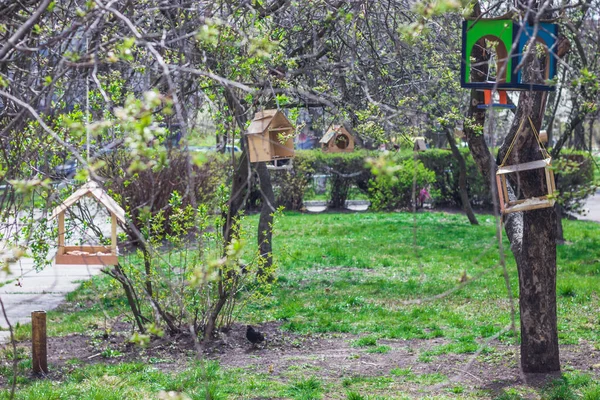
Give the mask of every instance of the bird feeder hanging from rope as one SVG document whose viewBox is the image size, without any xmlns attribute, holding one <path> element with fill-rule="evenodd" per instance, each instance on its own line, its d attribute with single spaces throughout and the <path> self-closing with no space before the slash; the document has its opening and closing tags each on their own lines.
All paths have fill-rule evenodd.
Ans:
<svg viewBox="0 0 600 400">
<path fill-rule="evenodd" d="M 522 123 L 509 148 L 503 160 L 496 173 L 496 180 L 501 212 L 505 214 L 532 210 L 551 207 L 555 204 L 554 192 L 556 190 L 550 155 L 544 147 L 530 117 L 528 119 L 539 146 L 540 151 L 545 159 L 519 164 L 511 165 L 507 166 L 506 163 L 511 152 L 521 131 Z M 507 188 L 507 176 L 508 174 L 534 170 L 543 168 L 547 194 L 537 197 L 532 197 L 524 199 L 510 200 Z"/>
</svg>

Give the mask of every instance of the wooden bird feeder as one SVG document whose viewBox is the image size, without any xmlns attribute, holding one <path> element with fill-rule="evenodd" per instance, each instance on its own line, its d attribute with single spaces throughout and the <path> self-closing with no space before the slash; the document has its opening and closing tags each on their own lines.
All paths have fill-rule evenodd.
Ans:
<svg viewBox="0 0 600 400">
<path fill-rule="evenodd" d="M 55 259 L 57 265 L 62 264 L 71 265 L 75 264 L 96 265 L 118 265 L 117 242 L 117 219 L 125 224 L 125 211 L 95 182 L 89 181 L 70 196 L 61 204 L 52 211 L 51 219 L 58 218 L 58 248 Z M 81 199 L 81 198 L 88 196 L 92 197 L 109 211 L 111 218 L 111 246 L 94 245 L 68 246 L 65 243 L 65 214 L 66 210 Z"/>
<path fill-rule="evenodd" d="M 338 152 L 350 152 L 354 151 L 354 139 L 352 135 L 346 130 L 344 126 L 340 125 L 334 125 L 330 127 L 330 128 L 320 141 L 323 152 L 324 151 L 333 153 Z"/>
<path fill-rule="evenodd" d="M 267 162 L 285 159 L 289 159 L 294 157 L 293 135 L 295 128 L 282 112 L 275 110 L 264 110 L 256 113 L 246 133 L 249 157 L 251 163 L 262 162 Z"/>
<path fill-rule="evenodd" d="M 541 160 L 507 166 L 503 163 L 508 159 L 512 146 L 506 154 L 502 165 L 500 165 L 496 173 L 496 181 L 497 185 L 501 211 L 504 214 L 526 211 L 544 208 L 553 207 L 555 203 L 554 194 L 556 190 L 554 175 L 551 165 L 551 157 L 541 143 L 540 138 L 530 118 L 529 120 L 534 134 L 538 142 L 540 150 L 545 158 Z M 507 188 L 507 175 L 513 173 L 518 173 L 524 171 L 536 170 L 537 169 L 544 169 L 545 183 L 547 194 L 542 196 L 510 201 Z M 518 137 L 518 133 L 513 140 L 514 143 Z"/>
<path fill-rule="evenodd" d="M 426 151 L 427 149 L 427 145 L 424 137 L 415 137 L 414 139 L 414 143 L 413 150 L 416 151 Z"/>
<path fill-rule="evenodd" d="M 556 87 L 552 82 L 556 75 L 558 63 L 557 49 L 558 45 L 558 25 L 550 22 L 540 22 L 534 25 L 525 24 L 521 25 L 515 22 L 513 13 L 495 18 L 473 18 L 463 22 L 462 41 L 461 86 L 467 88 L 484 89 L 554 91 Z M 544 82 L 527 82 L 522 71 L 519 67 L 528 51 L 527 46 L 533 39 L 534 43 L 541 45 L 545 60 L 543 75 Z M 472 81 L 471 71 L 476 70 L 483 71 L 480 66 L 473 62 L 473 51 L 480 46 L 482 41 L 487 41 L 496 56 L 489 59 L 495 59 L 495 66 L 488 66 L 488 79 L 481 81 Z M 493 70 L 498 74 L 494 79 L 490 79 L 489 73 Z M 501 101 L 496 104 L 507 104 Z"/>
</svg>

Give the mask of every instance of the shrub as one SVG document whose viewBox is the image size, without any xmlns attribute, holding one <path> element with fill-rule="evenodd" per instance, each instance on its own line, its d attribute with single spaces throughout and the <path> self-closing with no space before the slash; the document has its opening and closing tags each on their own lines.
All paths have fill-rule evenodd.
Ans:
<svg viewBox="0 0 600 400">
<path fill-rule="evenodd" d="M 307 189 L 311 182 L 312 177 L 315 172 L 315 153 L 310 151 L 299 151 L 293 161 L 293 168 L 290 170 L 275 170 L 272 174 L 272 181 L 277 205 L 282 206 L 289 210 L 301 210 L 303 206 L 303 198 Z"/>
<path fill-rule="evenodd" d="M 431 185 L 437 194 L 435 201 L 437 205 L 449 207 L 462 207 L 459 185 L 459 169 L 457 160 L 455 159 L 450 150 L 442 149 L 432 149 L 427 151 L 418 153 L 418 157 L 423 163 L 426 168 L 433 171 L 436 177 L 435 182 Z M 467 189 L 472 205 L 487 208 L 492 208 L 492 202 L 491 193 L 473 159 L 467 147 L 459 149 L 465 161 L 467 169 Z"/>
<path fill-rule="evenodd" d="M 420 160 L 414 160 L 414 158 L 400 159 L 397 156 L 389 160 L 396 166 L 387 172 L 380 173 L 369 183 L 369 194 L 373 208 L 377 210 L 392 210 L 410 207 L 412 203 L 414 181 L 416 178 L 416 188 L 417 192 L 422 188 L 435 182 L 436 177 L 434 172 L 426 168 Z"/>
<path fill-rule="evenodd" d="M 343 208 L 347 199 L 350 188 L 355 186 L 366 195 L 368 191 L 369 182 L 372 176 L 369 169 L 364 162 L 370 153 L 366 151 L 356 151 L 349 153 L 326 153 L 319 150 L 308 150 L 304 151 L 297 151 L 292 170 L 280 171 L 273 172 L 273 182 L 275 189 L 277 204 L 292 210 L 301 210 L 303 199 L 311 183 L 314 174 L 324 174 L 329 176 L 330 188 L 328 203 L 331 208 Z"/>
<path fill-rule="evenodd" d="M 141 213 L 148 213 L 153 216 L 162 211 L 163 215 L 163 228 L 168 234 L 170 230 L 170 218 L 172 211 L 169 201 L 173 192 L 179 192 L 182 196 L 182 203 L 184 207 L 191 204 L 191 197 L 187 195 L 191 187 L 197 204 L 214 205 L 215 192 L 219 185 L 225 181 L 229 170 L 226 157 L 216 155 L 209 158 L 203 163 L 198 166 L 194 164 L 189 167 L 187 155 L 174 148 L 170 153 L 168 164 L 161 168 L 148 168 L 131 175 L 127 174 L 122 166 L 130 165 L 129 154 L 122 150 L 106 158 L 106 167 L 101 171 L 102 175 L 108 179 L 107 186 L 115 199 L 129 214 L 134 227 L 140 232 L 144 228 Z M 137 234 L 125 225 L 124 229 L 132 243 L 137 243 Z"/>
<path fill-rule="evenodd" d="M 366 164 L 366 158 L 382 155 L 378 152 L 358 151 L 350 153 L 325 153 L 320 150 L 297 151 L 293 169 L 289 171 L 278 171 L 274 173 L 274 182 L 278 204 L 293 210 L 301 210 L 302 200 L 309 188 L 313 174 L 328 174 L 330 183 L 329 206 L 333 208 L 343 207 L 351 187 L 355 186 L 362 192 L 369 195 L 374 207 L 389 210 L 409 207 L 412 194 L 412 177 L 415 171 L 406 169 L 411 168 L 414 157 L 413 150 L 404 150 L 388 156 L 390 162 L 400 166 L 397 177 L 386 183 L 382 177 L 378 182 Z M 431 149 L 417 154 L 418 161 L 417 171 L 419 188 L 428 184 L 432 185 L 429 191 L 437 206 L 452 207 L 462 207 L 459 186 L 459 174 L 458 163 L 450 151 L 443 149 Z M 593 180 L 594 164 L 592 158 L 586 152 L 563 151 L 562 155 L 554 163 L 558 190 L 560 194 L 558 200 L 568 211 L 579 211 L 586 197 L 596 190 Z M 494 206 L 487 179 L 482 176 L 467 147 L 459 150 L 465 160 L 467 168 L 467 190 L 473 206 L 489 210 Z"/>
<path fill-rule="evenodd" d="M 575 212 L 581 212 L 585 199 L 596 191 L 597 187 L 594 182 L 594 174 L 595 164 L 591 155 L 588 152 L 563 150 L 558 159 L 553 164 L 558 194 L 558 201 L 566 211 Z"/>
<path fill-rule="evenodd" d="M 320 171 L 330 176 L 331 182 L 331 188 L 328 202 L 330 207 L 335 208 L 343 208 L 348 197 L 350 187 L 354 185 L 366 194 L 368 191 L 368 183 L 372 176 L 369 169 L 366 165 L 366 159 L 370 153 L 362 150 L 346 153 L 326 153 L 319 151 L 315 151 L 315 170 Z"/>
</svg>

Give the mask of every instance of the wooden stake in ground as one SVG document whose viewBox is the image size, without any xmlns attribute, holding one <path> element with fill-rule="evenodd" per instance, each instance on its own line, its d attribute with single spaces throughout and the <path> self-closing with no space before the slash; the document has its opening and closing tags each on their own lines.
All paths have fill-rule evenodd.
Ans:
<svg viewBox="0 0 600 400">
<path fill-rule="evenodd" d="M 33 372 L 37 374 L 48 373 L 47 358 L 47 346 L 46 323 L 46 311 L 33 311 L 31 315 L 32 317 L 32 362 Z"/>
</svg>

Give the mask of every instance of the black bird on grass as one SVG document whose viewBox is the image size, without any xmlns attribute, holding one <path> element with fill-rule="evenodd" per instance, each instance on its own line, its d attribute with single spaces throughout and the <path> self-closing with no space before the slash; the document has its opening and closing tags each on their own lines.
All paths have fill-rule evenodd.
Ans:
<svg viewBox="0 0 600 400">
<path fill-rule="evenodd" d="M 247 325 L 246 336 L 247 340 L 254 344 L 255 345 L 264 341 L 265 339 L 264 335 L 260 332 L 254 329 L 251 325 Z"/>
</svg>

